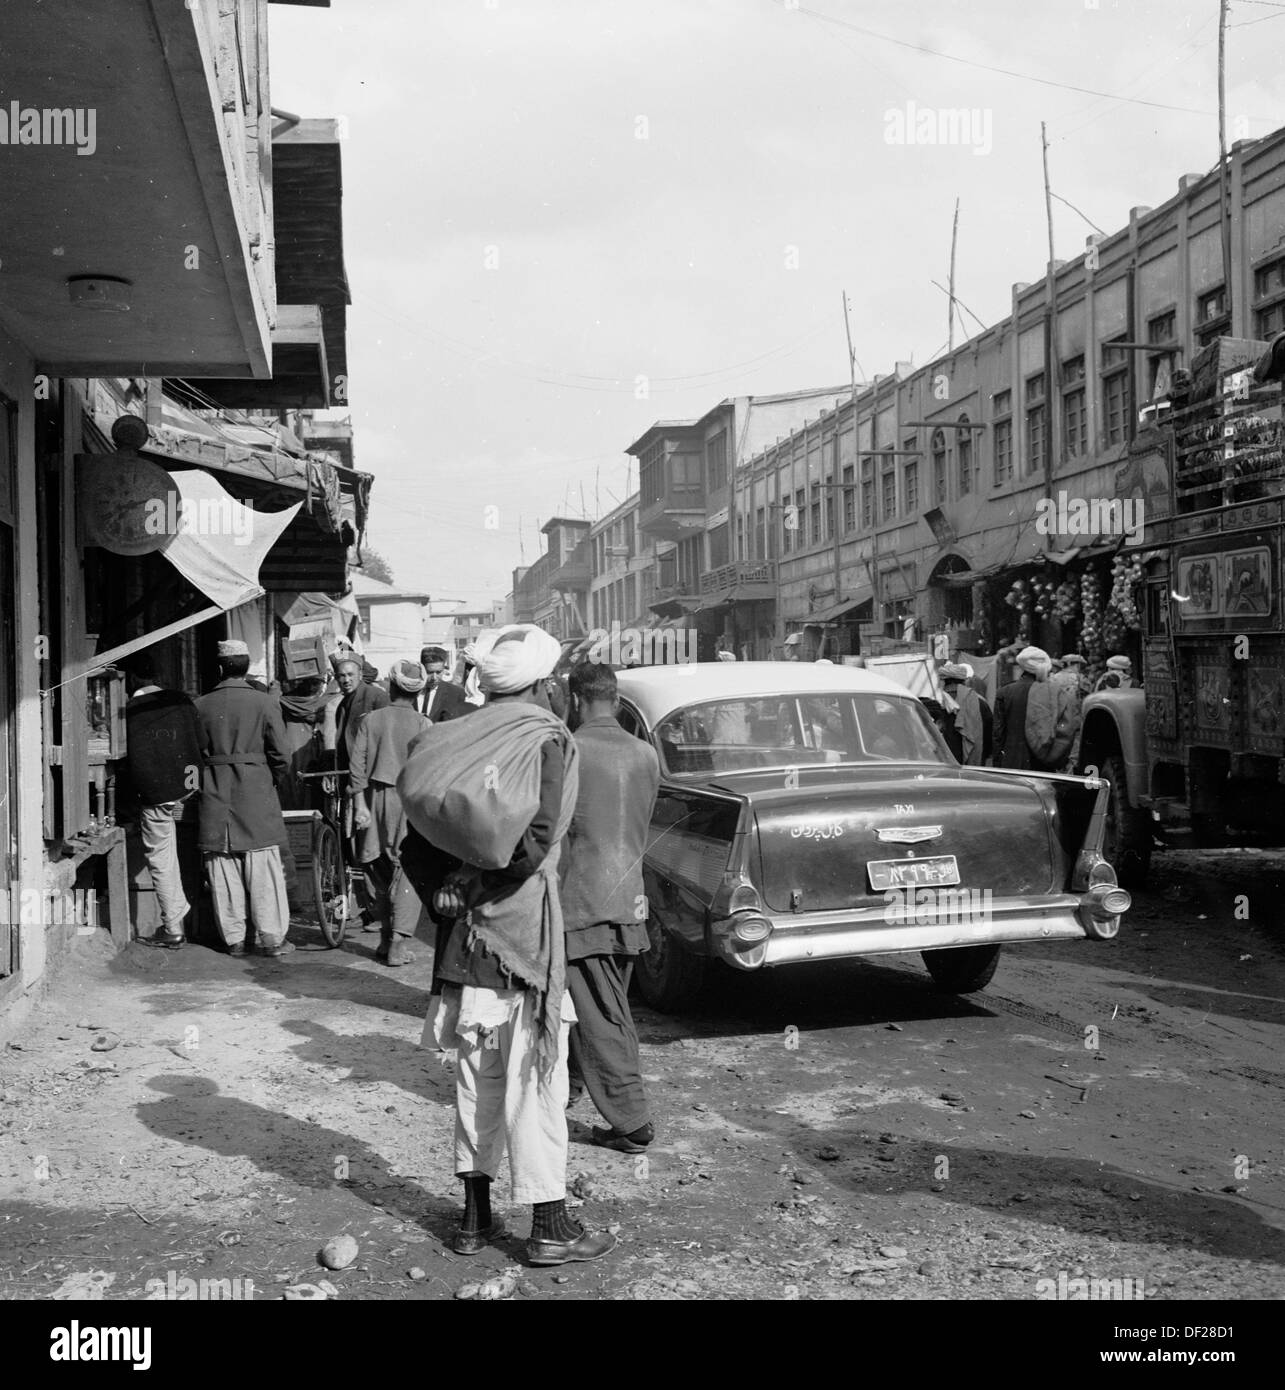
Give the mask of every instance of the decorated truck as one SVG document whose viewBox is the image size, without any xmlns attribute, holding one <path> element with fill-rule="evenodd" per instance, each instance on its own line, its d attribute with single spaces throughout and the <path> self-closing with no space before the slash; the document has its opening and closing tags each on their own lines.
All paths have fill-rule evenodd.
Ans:
<svg viewBox="0 0 1285 1390">
<path fill-rule="evenodd" d="M 1281 402 L 1285 333 L 1272 343 L 1219 338 L 1196 356 L 1190 372 L 1176 372 L 1167 408 L 1138 432 L 1130 450 L 1126 483 L 1145 504 L 1145 529 L 1131 564 L 1141 645 L 1141 684 L 1085 697 L 1079 770 L 1098 770 L 1112 785 L 1104 852 L 1126 887 L 1144 882 L 1155 844 L 1200 848 L 1285 845 L 1285 633 L 1280 596 L 1285 490 Z"/>
</svg>

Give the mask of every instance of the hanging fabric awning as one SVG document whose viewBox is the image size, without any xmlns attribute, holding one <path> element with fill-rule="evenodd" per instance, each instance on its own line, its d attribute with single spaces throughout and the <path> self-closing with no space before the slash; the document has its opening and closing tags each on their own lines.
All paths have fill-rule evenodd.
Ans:
<svg viewBox="0 0 1285 1390">
<path fill-rule="evenodd" d="M 870 602 L 873 597 L 873 590 L 867 586 L 860 586 L 850 592 L 849 596 L 813 611 L 805 616 L 801 621 L 815 623 L 832 621 Z"/>
</svg>

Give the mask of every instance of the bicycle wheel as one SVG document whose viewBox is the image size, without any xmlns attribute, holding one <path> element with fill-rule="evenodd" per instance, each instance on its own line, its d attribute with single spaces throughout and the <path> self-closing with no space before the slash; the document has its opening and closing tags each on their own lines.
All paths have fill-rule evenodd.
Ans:
<svg viewBox="0 0 1285 1390">
<path fill-rule="evenodd" d="M 347 884 L 339 838 L 334 826 L 323 820 L 318 820 L 315 827 L 312 850 L 312 875 L 318 922 L 325 941 L 333 948 L 341 945 L 346 931 L 348 916 Z"/>
</svg>

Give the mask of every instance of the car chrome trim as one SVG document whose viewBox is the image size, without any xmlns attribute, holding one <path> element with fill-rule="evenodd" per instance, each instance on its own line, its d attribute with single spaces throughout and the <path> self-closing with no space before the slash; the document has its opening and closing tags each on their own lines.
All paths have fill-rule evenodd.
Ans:
<svg viewBox="0 0 1285 1390">
<path fill-rule="evenodd" d="M 941 837 L 943 832 L 942 826 L 941 825 L 875 828 L 876 838 L 882 843 L 916 844 Z"/>
</svg>

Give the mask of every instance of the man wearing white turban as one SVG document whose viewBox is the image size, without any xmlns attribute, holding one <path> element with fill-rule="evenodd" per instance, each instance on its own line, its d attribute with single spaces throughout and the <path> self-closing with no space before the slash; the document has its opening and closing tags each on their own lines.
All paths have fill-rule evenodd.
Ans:
<svg viewBox="0 0 1285 1390">
<path fill-rule="evenodd" d="M 489 1206 L 491 1185 L 507 1148 L 514 1201 L 533 1206 L 533 1223 L 526 1256 L 536 1266 L 595 1259 L 615 1247 L 614 1235 L 588 1232 L 566 1212 L 568 1033 L 576 1015 L 565 986 L 565 940 L 558 886 L 558 864 L 578 793 L 578 750 L 565 725 L 537 702 L 536 687 L 553 672 L 561 644 L 536 626 L 518 625 L 500 630 L 489 650 L 479 655 L 477 673 L 488 703 L 467 718 L 439 723 L 417 739 L 397 786 L 411 825 L 401 849 L 401 865 L 438 925 L 432 994 L 423 1036 L 425 1047 L 457 1051 L 455 1164 L 465 1187 L 465 1211 L 451 1245 L 458 1254 L 477 1254 L 498 1231 Z"/>
<path fill-rule="evenodd" d="M 1016 680 L 1000 688 L 997 693 L 993 719 L 994 765 L 1000 768 L 1051 771 L 1056 769 L 1041 762 L 1032 753 L 1027 740 L 1027 712 L 1031 691 L 1037 683 L 1047 681 L 1052 669 L 1051 658 L 1041 648 L 1028 646 L 1017 653 L 1016 661 L 1021 673 Z"/>
<path fill-rule="evenodd" d="M 480 687 L 477 667 L 479 660 L 489 652 L 499 635 L 499 629 L 485 629 L 471 642 L 465 648 L 462 654 L 463 672 L 463 684 L 466 702 L 471 705 L 479 707 L 485 703 L 485 696 Z"/>
</svg>

